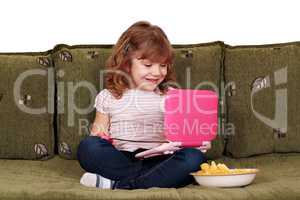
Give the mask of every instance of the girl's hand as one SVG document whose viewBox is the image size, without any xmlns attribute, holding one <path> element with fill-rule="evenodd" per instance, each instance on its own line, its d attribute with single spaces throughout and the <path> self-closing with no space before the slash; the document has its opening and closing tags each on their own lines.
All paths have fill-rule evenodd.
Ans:
<svg viewBox="0 0 300 200">
<path fill-rule="evenodd" d="M 210 141 L 203 141 L 201 146 L 196 148 L 197 150 L 198 148 L 201 152 L 206 153 L 207 151 L 207 150 L 211 149 L 212 146 Z"/>
<path fill-rule="evenodd" d="M 147 158 L 155 156 L 168 154 L 172 154 L 176 151 L 180 149 L 181 149 L 181 142 L 170 142 L 168 143 L 163 143 L 163 144 L 156 147 L 139 153 L 134 156 L 137 158 Z"/>
</svg>

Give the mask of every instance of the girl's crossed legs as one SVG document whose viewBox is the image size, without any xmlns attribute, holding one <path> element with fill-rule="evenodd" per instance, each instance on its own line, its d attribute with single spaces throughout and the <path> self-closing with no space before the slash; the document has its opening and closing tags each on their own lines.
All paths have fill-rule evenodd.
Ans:
<svg viewBox="0 0 300 200">
<path fill-rule="evenodd" d="M 171 188 L 177 188 L 185 186 L 192 183 L 195 179 L 188 173 L 199 171 L 201 163 L 206 162 L 206 158 L 200 150 L 193 148 L 183 148 L 177 151 L 172 155 L 164 155 L 148 158 L 141 160 L 134 157 L 135 154 L 146 149 L 138 149 L 136 152 L 120 151 L 107 141 L 97 136 L 89 136 L 82 140 L 78 146 L 77 157 L 81 166 L 85 171 L 97 174 L 109 179 L 116 181 L 114 187 L 114 188 L 125 189 L 137 189 L 154 187 Z"/>
</svg>

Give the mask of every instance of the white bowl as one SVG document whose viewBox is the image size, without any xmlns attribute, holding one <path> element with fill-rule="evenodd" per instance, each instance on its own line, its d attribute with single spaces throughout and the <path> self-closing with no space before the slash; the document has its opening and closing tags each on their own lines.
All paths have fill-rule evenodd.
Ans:
<svg viewBox="0 0 300 200">
<path fill-rule="evenodd" d="M 260 170 L 256 169 L 244 169 L 250 171 L 248 172 L 238 173 L 234 174 L 214 175 L 200 175 L 196 173 L 190 173 L 192 174 L 199 185 L 210 187 L 239 187 L 243 186 L 248 185 L 253 181 L 256 175 L 256 173 Z"/>
</svg>

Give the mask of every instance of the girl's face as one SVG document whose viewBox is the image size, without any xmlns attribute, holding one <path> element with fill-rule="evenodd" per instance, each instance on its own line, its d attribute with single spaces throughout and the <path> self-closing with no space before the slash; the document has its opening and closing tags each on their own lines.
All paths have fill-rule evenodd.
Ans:
<svg viewBox="0 0 300 200">
<path fill-rule="evenodd" d="M 148 91 L 154 91 L 157 86 L 162 82 L 167 74 L 167 65 L 165 64 L 158 63 L 154 63 L 147 59 L 133 58 L 132 60 L 131 71 L 130 73 L 133 80 L 134 88 L 135 88 Z"/>
</svg>

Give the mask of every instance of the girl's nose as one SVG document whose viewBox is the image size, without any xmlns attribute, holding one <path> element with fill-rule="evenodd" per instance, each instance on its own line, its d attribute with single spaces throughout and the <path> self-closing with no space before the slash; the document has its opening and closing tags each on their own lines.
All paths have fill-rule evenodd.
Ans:
<svg viewBox="0 0 300 200">
<path fill-rule="evenodd" d="M 151 74 L 154 76 L 158 76 L 161 75 L 160 66 L 158 65 L 153 65 L 151 70 Z"/>
</svg>

